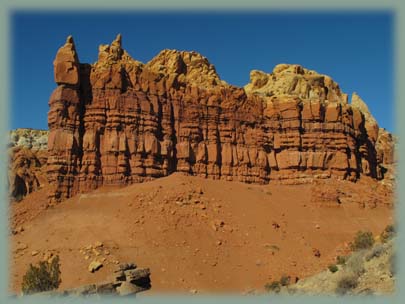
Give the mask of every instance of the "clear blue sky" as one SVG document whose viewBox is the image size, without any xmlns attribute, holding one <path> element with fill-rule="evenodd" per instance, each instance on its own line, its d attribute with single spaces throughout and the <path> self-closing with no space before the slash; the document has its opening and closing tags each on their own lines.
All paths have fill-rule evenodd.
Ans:
<svg viewBox="0 0 405 304">
<path fill-rule="evenodd" d="M 142 12 L 80 13 L 72 11 L 61 13 L 16 12 L 12 17 L 11 31 L 12 77 L 12 111 L 11 128 L 28 127 L 46 129 L 49 96 L 56 86 L 53 80 L 53 60 L 59 47 L 63 45 L 68 34 L 73 34 L 80 62 L 94 63 L 97 59 L 98 45 L 112 42 L 118 32 L 123 35 L 123 46 L 132 57 L 145 63 L 151 59 L 163 49 L 194 50 L 206 56 L 215 66 L 221 78 L 231 84 L 242 86 L 249 82 L 249 73 L 253 68 L 270 72 L 277 63 L 296 63 L 330 76 L 339 83 L 342 90 L 347 93 L 357 92 L 365 101 L 381 126 L 394 132 L 393 43 L 393 15 L 388 12 L 349 13 L 315 12 L 242 12 L 234 13 L 212 12 Z"/>
</svg>

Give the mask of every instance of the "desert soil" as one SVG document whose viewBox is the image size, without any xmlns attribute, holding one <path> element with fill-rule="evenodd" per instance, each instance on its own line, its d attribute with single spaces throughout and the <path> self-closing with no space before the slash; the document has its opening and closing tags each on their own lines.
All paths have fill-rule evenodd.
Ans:
<svg viewBox="0 0 405 304">
<path fill-rule="evenodd" d="M 232 293 L 263 292 L 265 284 L 284 275 L 303 278 L 316 274 L 325 269 L 337 256 L 349 252 L 348 245 L 358 230 L 369 230 L 378 235 L 393 219 L 393 207 L 378 205 L 372 209 L 355 202 L 338 203 L 334 201 L 317 203 L 314 194 L 327 189 L 339 188 L 350 192 L 353 188 L 359 193 L 370 196 L 377 182 L 363 177 L 357 184 L 345 181 L 327 180 L 315 184 L 293 185 L 252 185 L 235 182 L 218 181 L 176 174 L 149 182 L 123 187 L 103 187 L 91 193 L 81 194 L 50 208 L 46 208 L 46 188 L 30 194 L 21 202 L 11 204 L 10 219 L 13 227 L 23 227 L 24 231 L 10 235 L 11 245 L 10 266 L 10 291 L 20 292 L 22 278 L 30 263 L 37 263 L 46 254 L 52 253 L 60 256 L 62 281 L 60 290 L 107 280 L 117 262 L 134 262 L 140 267 L 150 267 L 152 289 L 142 294 L 154 294 L 164 292 Z M 95 273 L 88 272 L 88 266 L 94 259 L 103 260 L 103 267 Z M 84 250 L 98 241 L 104 243 L 102 248 Z"/>
</svg>

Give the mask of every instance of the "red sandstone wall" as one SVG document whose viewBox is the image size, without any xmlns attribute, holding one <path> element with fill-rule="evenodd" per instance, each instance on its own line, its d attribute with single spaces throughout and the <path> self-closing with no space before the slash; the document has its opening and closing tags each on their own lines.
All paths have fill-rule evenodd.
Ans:
<svg viewBox="0 0 405 304">
<path fill-rule="evenodd" d="M 356 95 L 350 104 L 335 82 L 328 77 L 295 65 L 278 65 L 271 74 L 252 70 L 250 83 L 244 88 L 234 87 L 223 82 L 206 58 L 197 53 L 165 50 L 145 65 L 133 59 L 121 48 L 121 36 L 110 45 L 99 46 L 99 61 L 92 65 L 80 64 L 72 38 L 68 37 L 66 44 L 59 50 L 54 61 L 56 88 L 49 101 L 48 179 L 53 186 L 50 196 L 51 201 L 60 201 L 80 192 L 85 192 L 105 184 L 130 184 L 168 175 L 176 171 L 205 177 L 256 183 L 267 183 L 271 180 L 278 179 L 295 182 L 321 178 L 334 177 L 355 180 L 363 174 L 382 179 L 381 163 L 392 160 L 392 146 L 385 144 L 387 135 L 378 137 L 380 129 L 362 100 Z M 377 137 L 383 142 L 376 151 Z"/>
</svg>

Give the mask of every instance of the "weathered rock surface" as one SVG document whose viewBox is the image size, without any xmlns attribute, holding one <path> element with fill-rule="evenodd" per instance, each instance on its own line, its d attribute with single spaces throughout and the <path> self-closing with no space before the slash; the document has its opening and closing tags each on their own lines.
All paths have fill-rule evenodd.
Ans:
<svg viewBox="0 0 405 304">
<path fill-rule="evenodd" d="M 281 180 L 292 183 L 330 177 L 353 180 L 365 175 L 382 180 L 386 172 L 385 165 L 392 160 L 392 141 L 372 118 L 364 102 L 355 93 L 349 105 L 347 96 L 331 78 L 306 69 L 298 65 L 281 64 L 276 66 L 271 74 L 252 70 L 250 83 L 243 88 L 232 86 L 222 81 L 209 61 L 199 53 L 164 50 L 146 64 L 134 60 L 122 47 L 122 39 L 119 34 L 111 45 L 101 45 L 97 62 L 91 65 L 80 63 L 71 36 L 58 52 L 54 63 L 57 86 L 49 100 L 50 111 L 48 115 L 49 137 L 48 179 L 53 188 L 50 194 L 50 201 L 60 201 L 81 192 L 85 192 L 107 184 L 122 185 L 145 181 L 179 172 L 217 179 L 234 180 L 251 183 L 267 183 L 271 180 Z"/>
<path fill-rule="evenodd" d="M 8 152 L 9 156 L 8 171 L 9 194 L 10 200 L 20 200 L 25 196 L 30 193 L 37 190 L 47 183 L 46 169 L 47 155 L 48 131 L 44 130 L 26 129 L 17 129 L 9 132 L 9 147 Z"/>
<path fill-rule="evenodd" d="M 15 147 L 9 149 L 8 180 L 9 188 L 9 199 L 18 201 L 28 194 L 39 189 L 47 183 L 46 165 L 47 159 L 47 150 L 38 150 L 27 148 L 24 145 Z"/>
<path fill-rule="evenodd" d="M 395 186 L 396 169 L 396 165 L 398 161 L 398 157 L 396 154 L 395 148 L 397 145 L 398 139 L 390 133 L 383 128 L 379 128 L 378 136 L 376 142 L 375 147 L 377 155 L 377 161 L 380 165 L 384 178 L 381 182 L 391 187 Z"/>
<path fill-rule="evenodd" d="M 64 84 L 68 85 L 77 86 L 79 83 L 79 63 L 72 36 L 68 36 L 65 45 L 61 48 L 59 50 L 53 63 L 54 65 L 54 70 L 55 82 L 60 85 Z"/>
<path fill-rule="evenodd" d="M 99 261 L 95 260 L 91 262 L 88 267 L 89 272 L 93 272 L 92 273 L 96 271 L 102 267 L 104 265 Z"/>
</svg>

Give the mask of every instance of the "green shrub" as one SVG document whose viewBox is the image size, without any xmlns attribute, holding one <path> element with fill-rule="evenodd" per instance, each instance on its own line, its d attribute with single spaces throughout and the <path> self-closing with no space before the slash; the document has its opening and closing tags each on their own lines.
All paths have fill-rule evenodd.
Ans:
<svg viewBox="0 0 405 304">
<path fill-rule="evenodd" d="M 334 264 L 332 264 L 328 266 L 329 271 L 333 273 L 334 273 L 338 271 L 338 267 Z"/>
<path fill-rule="evenodd" d="M 281 286 L 279 281 L 274 281 L 270 283 L 267 283 L 265 286 L 265 290 L 268 292 L 272 292 L 279 293 L 281 289 Z"/>
<path fill-rule="evenodd" d="M 386 242 L 394 237 L 396 232 L 394 225 L 387 225 L 383 232 L 382 232 L 380 236 L 381 242 L 385 243 Z"/>
<path fill-rule="evenodd" d="M 282 286 L 286 286 L 290 284 L 290 277 L 288 276 L 283 275 L 280 279 L 280 281 L 279 281 Z"/>
<path fill-rule="evenodd" d="M 368 231 L 364 232 L 360 231 L 358 231 L 351 246 L 351 249 L 354 251 L 362 250 L 363 249 L 367 249 L 372 247 L 374 243 L 374 238 L 372 233 Z"/>
<path fill-rule="evenodd" d="M 343 276 L 342 276 L 338 282 L 337 284 L 336 291 L 337 294 L 341 294 L 342 295 L 347 293 L 356 287 L 357 287 L 358 283 L 358 276 L 357 276 L 353 274 L 347 274 Z"/>
<path fill-rule="evenodd" d="M 23 278 L 22 286 L 22 290 L 24 294 L 29 294 L 57 289 L 61 283 L 60 274 L 60 270 L 59 257 L 57 256 L 50 262 L 43 261 L 39 262 L 38 266 L 34 266 L 30 264 L 29 268 Z"/>
<path fill-rule="evenodd" d="M 340 265 L 344 265 L 346 262 L 347 261 L 347 257 L 345 256 L 337 256 L 336 259 L 337 264 Z"/>
</svg>

